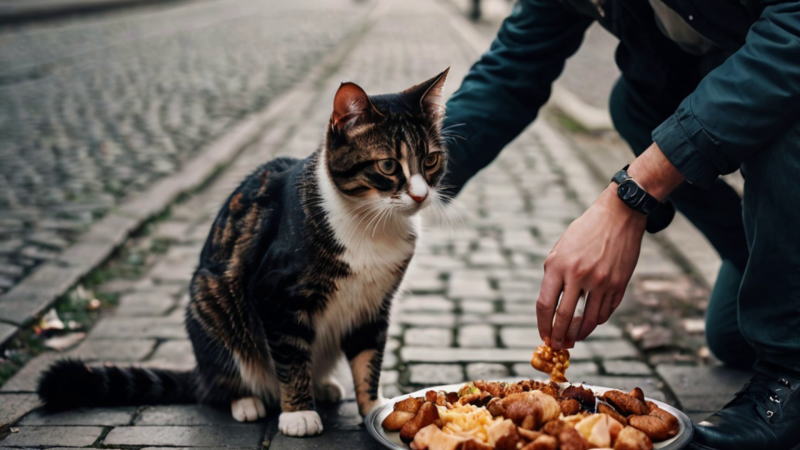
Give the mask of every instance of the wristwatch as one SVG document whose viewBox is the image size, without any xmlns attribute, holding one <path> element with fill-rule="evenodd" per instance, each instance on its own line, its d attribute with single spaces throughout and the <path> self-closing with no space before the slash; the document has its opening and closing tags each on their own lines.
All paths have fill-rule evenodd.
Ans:
<svg viewBox="0 0 800 450">
<path fill-rule="evenodd" d="M 628 174 L 627 170 L 629 166 L 627 165 L 612 177 L 611 181 L 618 184 L 617 192 L 618 196 L 628 207 L 646 215 L 648 215 L 657 208 L 662 204 L 656 198 L 651 195 L 632 178 Z"/>
</svg>

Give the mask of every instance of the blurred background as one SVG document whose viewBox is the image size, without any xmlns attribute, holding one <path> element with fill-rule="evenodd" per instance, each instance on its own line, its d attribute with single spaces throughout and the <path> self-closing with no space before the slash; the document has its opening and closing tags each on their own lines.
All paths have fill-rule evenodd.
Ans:
<svg viewBox="0 0 800 450">
<path fill-rule="evenodd" d="M 274 434 L 274 422 L 239 426 L 226 415 L 198 407 L 149 407 L 94 410 L 44 417 L 36 411 L 35 381 L 41 369 L 62 356 L 188 369 L 195 363 L 181 323 L 188 281 L 211 221 L 223 199 L 251 169 L 276 156 L 306 157 L 320 144 L 335 89 L 341 81 L 356 81 L 370 93 L 396 92 L 451 67 L 448 96 L 490 41 L 514 3 L 504 0 L 294 0 L 290 2 L 231 0 L 0 0 L 0 446 L 85 446 L 238 446 L 267 445 L 275 448 L 364 447 L 374 446 L 359 426 L 352 400 L 324 414 L 328 432 L 315 444 L 302 444 Z M 539 341 L 534 312 L 543 259 L 566 225 L 582 212 L 632 154 L 611 128 L 606 106 L 610 89 L 619 74 L 613 60 L 615 38 L 595 25 L 557 83 L 543 114 L 462 192 L 448 222 L 429 221 L 403 296 L 395 304 L 382 381 L 387 397 L 432 385 L 481 378 L 535 375 L 527 361 Z M 703 341 L 705 301 L 719 263 L 709 244 L 680 216 L 667 231 L 648 237 L 627 298 L 613 320 L 574 348 L 570 379 L 623 388 L 642 386 L 648 394 L 679 406 L 697 418 L 721 405 L 747 375 L 719 369 Z"/>
</svg>

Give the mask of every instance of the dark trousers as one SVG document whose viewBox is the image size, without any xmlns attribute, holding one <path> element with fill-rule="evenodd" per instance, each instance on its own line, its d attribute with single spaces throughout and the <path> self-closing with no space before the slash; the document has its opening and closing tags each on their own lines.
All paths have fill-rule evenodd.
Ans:
<svg viewBox="0 0 800 450">
<path fill-rule="evenodd" d="M 717 280 L 712 291 L 706 316 L 706 336 L 710 350 L 717 358 L 731 366 L 749 369 L 755 362 L 773 364 L 800 372 L 800 121 L 785 136 L 777 137 L 772 146 L 757 153 L 742 164 L 742 172 L 745 177 L 745 191 L 743 200 L 726 182 L 718 179 L 711 189 L 702 189 L 685 183 L 670 196 L 670 202 L 698 228 L 718 252 L 722 260 Z M 651 131 L 665 119 L 669 113 L 646 103 L 631 85 L 620 79 L 613 89 L 610 100 L 611 115 L 615 127 L 637 155 L 652 143 Z"/>
</svg>

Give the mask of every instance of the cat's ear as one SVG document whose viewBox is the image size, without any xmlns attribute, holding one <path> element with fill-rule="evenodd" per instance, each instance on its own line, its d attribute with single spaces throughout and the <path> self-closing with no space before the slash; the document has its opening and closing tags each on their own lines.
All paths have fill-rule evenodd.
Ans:
<svg viewBox="0 0 800 450">
<path fill-rule="evenodd" d="M 371 103 L 367 94 L 361 87 L 354 83 L 350 82 L 344 82 L 340 86 L 335 95 L 333 105 L 333 112 L 331 118 L 331 126 L 335 129 L 340 130 L 349 124 L 354 123 L 359 120 L 368 118 L 372 115 L 378 112 Z"/>
<path fill-rule="evenodd" d="M 403 91 L 403 95 L 411 96 L 423 112 L 434 121 L 438 121 L 443 118 L 444 108 L 443 88 L 449 69 L 449 67 L 442 72 L 430 79 L 414 86 Z"/>
</svg>

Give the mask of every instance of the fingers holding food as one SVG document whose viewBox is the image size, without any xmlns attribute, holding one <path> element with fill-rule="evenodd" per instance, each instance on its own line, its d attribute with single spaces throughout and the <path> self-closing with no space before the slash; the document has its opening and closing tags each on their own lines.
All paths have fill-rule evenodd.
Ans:
<svg viewBox="0 0 800 450">
<path fill-rule="evenodd" d="M 565 349 L 554 351 L 550 346 L 543 344 L 536 349 L 532 357 L 531 362 L 532 367 L 542 372 L 549 374 L 552 381 L 557 382 L 563 382 L 567 381 L 565 373 L 569 366 L 569 351 Z"/>
</svg>

